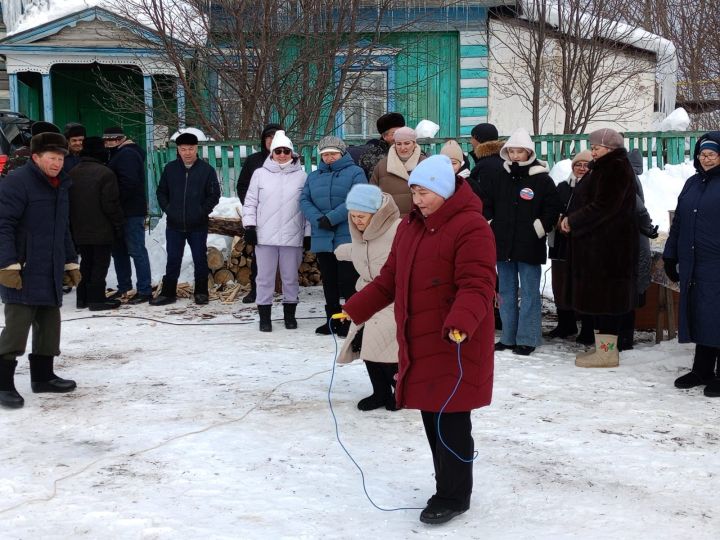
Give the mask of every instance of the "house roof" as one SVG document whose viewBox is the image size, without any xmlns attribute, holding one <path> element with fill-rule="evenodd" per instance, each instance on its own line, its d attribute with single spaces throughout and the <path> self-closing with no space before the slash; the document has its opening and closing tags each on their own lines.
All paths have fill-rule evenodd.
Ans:
<svg viewBox="0 0 720 540">
<path fill-rule="evenodd" d="M 102 7 L 95 6 L 86 8 L 60 17 L 16 33 L 10 34 L 0 41 L 1 46 L 25 44 L 36 42 L 54 35 L 68 27 L 74 27 L 80 22 L 88 22 L 96 20 L 109 22 L 118 27 L 127 29 L 151 42 L 160 42 L 160 38 L 156 31 L 135 21 L 130 20 Z"/>
<path fill-rule="evenodd" d="M 6 56 L 8 73 L 31 71 L 48 74 L 54 64 L 81 63 L 130 64 L 140 67 L 144 74 L 158 74 L 177 75 L 177 68 L 162 55 L 162 39 L 154 30 L 103 8 L 95 6 L 75 12 L 8 36 L 0 41 L 0 54 Z M 183 46 L 182 42 L 177 42 L 181 51 Z"/>
</svg>

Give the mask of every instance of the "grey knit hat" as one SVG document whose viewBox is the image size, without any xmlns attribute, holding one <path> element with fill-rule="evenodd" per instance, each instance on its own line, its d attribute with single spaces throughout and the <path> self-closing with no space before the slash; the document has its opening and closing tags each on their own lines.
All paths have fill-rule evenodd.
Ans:
<svg viewBox="0 0 720 540">
<path fill-rule="evenodd" d="M 319 140 L 318 147 L 318 153 L 321 154 L 328 152 L 339 152 L 342 154 L 346 153 L 347 146 L 345 142 L 338 137 L 334 136 L 326 136 Z"/>
</svg>

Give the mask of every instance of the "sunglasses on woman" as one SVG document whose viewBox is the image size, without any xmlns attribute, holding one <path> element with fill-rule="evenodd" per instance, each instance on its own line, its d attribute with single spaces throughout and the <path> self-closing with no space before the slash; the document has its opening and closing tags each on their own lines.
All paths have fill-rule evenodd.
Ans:
<svg viewBox="0 0 720 540">
<path fill-rule="evenodd" d="M 283 155 L 281 154 L 287 155 L 291 155 L 293 151 L 287 148 L 277 148 L 273 150 L 273 151 L 275 155 Z"/>
</svg>

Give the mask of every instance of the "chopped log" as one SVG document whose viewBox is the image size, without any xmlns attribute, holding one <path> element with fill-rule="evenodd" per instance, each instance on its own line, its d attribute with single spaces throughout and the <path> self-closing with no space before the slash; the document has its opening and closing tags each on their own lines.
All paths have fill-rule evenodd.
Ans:
<svg viewBox="0 0 720 540">
<path fill-rule="evenodd" d="M 221 285 L 225 285 L 231 281 L 235 282 L 235 277 L 233 273 L 229 270 L 225 268 L 218 269 L 213 275 L 213 279 L 215 283 Z"/>
<path fill-rule="evenodd" d="M 237 256 L 242 254 L 246 246 L 246 245 L 242 237 L 236 236 L 233 239 L 231 246 L 231 256 Z"/>
<path fill-rule="evenodd" d="M 211 233 L 234 237 L 235 236 L 244 237 L 244 230 L 241 218 L 227 217 L 214 217 L 210 216 L 208 223 L 208 232 Z"/>
<path fill-rule="evenodd" d="M 219 269 L 223 267 L 225 263 L 223 255 L 221 251 L 214 247 L 208 247 L 207 252 L 207 259 L 208 267 L 214 271 Z"/>
<path fill-rule="evenodd" d="M 236 274 L 236 282 L 242 285 L 246 285 L 250 283 L 251 269 L 247 266 L 239 269 Z"/>
</svg>

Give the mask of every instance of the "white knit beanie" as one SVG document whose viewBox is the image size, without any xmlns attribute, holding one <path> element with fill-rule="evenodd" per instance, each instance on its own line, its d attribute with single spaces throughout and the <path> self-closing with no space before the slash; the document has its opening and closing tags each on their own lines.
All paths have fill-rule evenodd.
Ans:
<svg viewBox="0 0 720 540">
<path fill-rule="evenodd" d="M 281 130 L 276 131 L 271 144 L 270 150 L 271 152 L 278 148 L 288 148 L 292 151 L 294 151 L 294 147 L 292 142 L 287 136 L 284 130 Z"/>
<path fill-rule="evenodd" d="M 535 159 L 535 146 L 528 132 L 523 128 L 519 128 L 512 133 L 510 137 L 505 143 L 500 151 L 500 157 L 509 162 L 510 160 L 507 150 L 509 148 L 522 148 L 527 149 L 530 153 L 528 161 L 531 161 Z"/>
</svg>

